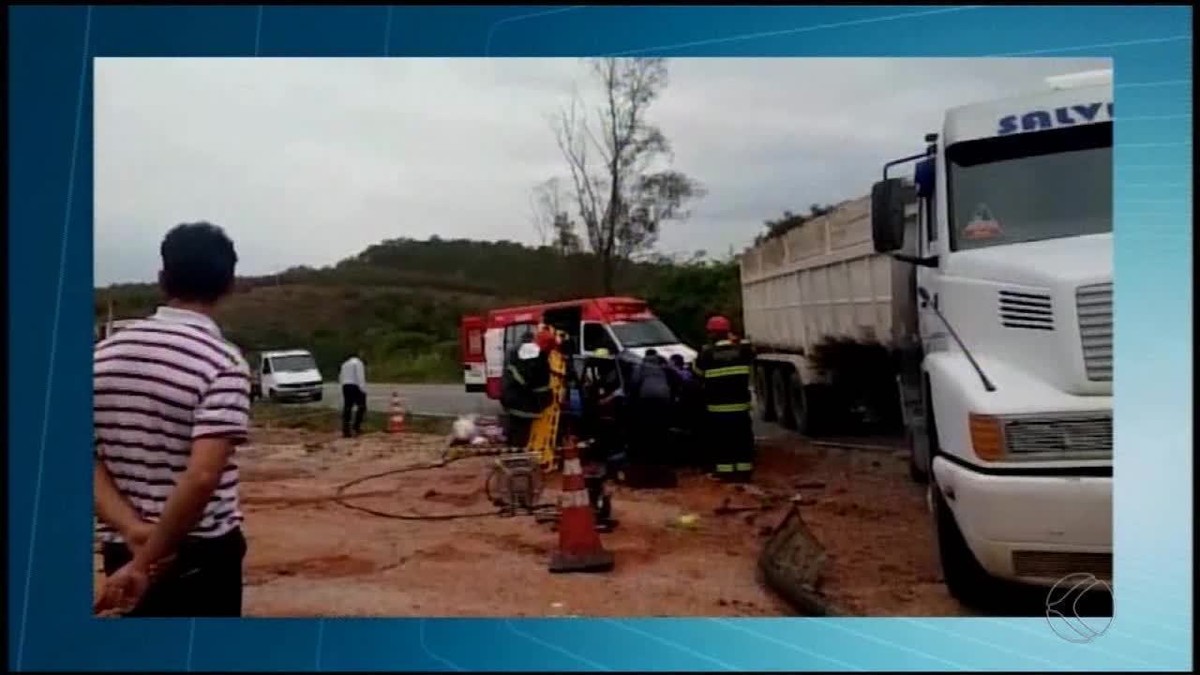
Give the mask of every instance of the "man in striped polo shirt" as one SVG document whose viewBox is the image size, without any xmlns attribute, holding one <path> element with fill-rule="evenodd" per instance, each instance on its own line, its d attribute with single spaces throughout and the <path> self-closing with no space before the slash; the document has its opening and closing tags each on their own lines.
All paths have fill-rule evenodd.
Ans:
<svg viewBox="0 0 1200 675">
<path fill-rule="evenodd" d="M 138 616 L 240 616 L 242 601 L 242 562 L 246 551 L 238 494 L 238 472 L 233 449 L 247 439 L 249 414 L 249 369 L 238 348 L 225 341 L 212 316 L 216 304 L 232 290 L 237 259 L 233 244 L 221 229 L 205 222 L 174 227 L 162 241 L 159 283 L 169 301 L 152 316 L 132 324 L 97 345 L 94 354 L 94 415 L 95 435 L 94 494 L 107 579 L 96 605 L 97 611 Z"/>
</svg>

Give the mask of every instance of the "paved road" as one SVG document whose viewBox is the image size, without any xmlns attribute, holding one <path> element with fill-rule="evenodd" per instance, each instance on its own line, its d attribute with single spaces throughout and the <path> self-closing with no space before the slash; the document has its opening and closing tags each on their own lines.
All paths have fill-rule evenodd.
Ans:
<svg viewBox="0 0 1200 675">
<path fill-rule="evenodd" d="M 494 414 L 499 412 L 499 405 L 482 394 L 467 393 L 462 384 L 380 384 L 372 383 L 367 385 L 368 393 L 368 409 L 382 411 L 388 411 L 393 391 L 398 395 L 409 414 L 454 417 L 467 413 Z M 340 407 L 342 402 L 340 387 L 336 384 L 326 383 L 322 404 L 332 407 Z"/>
<path fill-rule="evenodd" d="M 471 413 L 494 415 L 500 412 L 499 404 L 482 394 L 467 393 L 462 384 L 368 384 L 368 409 L 387 412 L 393 390 L 400 397 L 406 410 L 411 414 L 450 417 Z M 329 407 L 340 408 L 342 401 L 340 386 L 327 382 L 321 404 Z M 768 437 L 786 435 L 791 433 L 777 425 L 764 423 L 755 417 L 755 434 L 760 437 Z"/>
</svg>

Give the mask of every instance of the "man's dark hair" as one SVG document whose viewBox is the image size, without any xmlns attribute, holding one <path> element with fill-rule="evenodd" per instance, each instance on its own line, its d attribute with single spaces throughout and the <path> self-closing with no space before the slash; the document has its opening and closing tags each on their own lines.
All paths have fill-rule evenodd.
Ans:
<svg viewBox="0 0 1200 675">
<path fill-rule="evenodd" d="M 206 222 L 178 224 L 165 235 L 160 248 L 162 263 L 160 283 L 168 298 L 188 302 L 213 303 L 232 291 L 237 257 L 232 241 L 221 228 Z"/>
<path fill-rule="evenodd" d="M 681 368 L 685 365 L 683 356 L 679 354 L 673 354 L 670 358 L 671 364 L 679 368 Z"/>
</svg>

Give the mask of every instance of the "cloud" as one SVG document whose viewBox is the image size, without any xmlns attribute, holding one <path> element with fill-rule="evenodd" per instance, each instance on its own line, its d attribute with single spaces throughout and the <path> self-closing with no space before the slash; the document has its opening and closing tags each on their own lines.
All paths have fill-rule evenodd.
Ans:
<svg viewBox="0 0 1200 675">
<path fill-rule="evenodd" d="M 548 118 L 570 99 L 574 87 L 588 95 L 587 69 L 576 59 L 124 59 L 97 59 L 95 94 L 95 267 L 97 284 L 154 279 L 159 239 L 174 223 L 206 219 L 224 226 L 238 244 L 242 274 L 264 274 L 294 266 L 331 264 L 385 238 L 438 236 L 536 241 L 528 197 L 532 186 L 564 170 Z M 819 202 L 834 202 L 865 193 L 883 161 L 918 150 L 924 132 L 937 130 L 946 107 L 1028 91 L 1050 74 L 1107 66 L 1101 59 L 672 59 L 670 84 L 650 113 L 674 144 L 676 167 L 702 180 L 709 192 L 687 222 L 667 226 L 661 243 L 665 251 L 723 251 L 744 246 L 769 218 Z"/>
</svg>

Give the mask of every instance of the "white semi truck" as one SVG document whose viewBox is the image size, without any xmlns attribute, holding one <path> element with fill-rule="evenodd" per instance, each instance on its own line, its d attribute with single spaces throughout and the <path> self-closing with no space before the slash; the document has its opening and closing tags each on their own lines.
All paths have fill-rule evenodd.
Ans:
<svg viewBox="0 0 1200 675">
<path fill-rule="evenodd" d="M 870 197 L 849 202 L 796 230 L 753 247 L 740 259 L 746 335 L 760 350 L 754 379 L 760 411 L 802 431 L 816 426 L 827 411 L 821 399 L 831 375 L 812 364 L 813 350 L 824 340 L 844 336 L 883 341 L 897 354 L 895 373 L 908 432 L 913 477 L 926 482 L 945 582 L 953 595 L 970 604 L 986 599 L 998 578 L 1049 586 L 1069 574 L 1082 573 L 1112 581 L 1112 146 L 1113 132 L 1111 71 L 1052 78 L 1044 91 L 1011 99 L 968 105 L 946 111 L 942 132 L 925 136 L 925 151 L 887 164 Z M 913 163 L 911 178 L 890 175 L 894 168 Z"/>
</svg>

